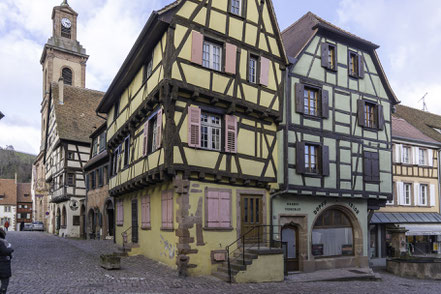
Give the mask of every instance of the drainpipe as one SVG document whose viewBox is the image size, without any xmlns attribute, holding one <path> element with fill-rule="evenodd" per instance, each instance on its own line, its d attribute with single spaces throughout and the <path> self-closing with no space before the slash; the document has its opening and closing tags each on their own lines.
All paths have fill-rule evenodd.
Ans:
<svg viewBox="0 0 441 294">
<path fill-rule="evenodd" d="M 438 174 L 438 191 L 439 209 L 439 213 L 441 213 L 441 202 L 440 191 L 441 185 L 440 181 L 441 177 L 441 173 L 440 169 L 441 161 L 440 157 L 441 153 L 441 148 L 437 150 L 438 160 L 437 164 Z"/>
</svg>

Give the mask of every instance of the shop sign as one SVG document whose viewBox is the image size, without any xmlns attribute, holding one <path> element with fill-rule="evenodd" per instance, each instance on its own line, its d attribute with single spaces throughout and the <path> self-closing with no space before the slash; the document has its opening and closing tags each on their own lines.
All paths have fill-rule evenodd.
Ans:
<svg viewBox="0 0 441 294">
<path fill-rule="evenodd" d="M 327 200 L 324 201 L 318 205 L 314 211 L 313 211 L 315 215 L 317 215 L 319 211 L 323 209 L 327 204 Z"/>
<path fill-rule="evenodd" d="M 312 255 L 317 256 L 323 255 L 323 251 L 324 245 L 322 244 L 313 244 L 312 247 Z"/>
<path fill-rule="evenodd" d="M 354 212 L 358 215 L 360 211 L 359 210 L 352 202 L 348 202 L 348 205 L 352 208 Z"/>
<path fill-rule="evenodd" d="M 301 211 L 300 204 L 301 203 L 295 202 L 288 202 L 285 204 L 289 207 L 285 207 L 285 211 Z"/>
</svg>

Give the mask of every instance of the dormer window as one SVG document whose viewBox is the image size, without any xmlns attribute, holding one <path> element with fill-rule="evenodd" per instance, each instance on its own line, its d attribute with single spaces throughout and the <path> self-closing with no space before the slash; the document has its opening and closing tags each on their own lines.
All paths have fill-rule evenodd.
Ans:
<svg viewBox="0 0 441 294">
<path fill-rule="evenodd" d="M 62 76 L 64 83 L 64 84 L 68 85 L 72 85 L 72 71 L 68 68 L 63 68 L 62 71 Z"/>
</svg>

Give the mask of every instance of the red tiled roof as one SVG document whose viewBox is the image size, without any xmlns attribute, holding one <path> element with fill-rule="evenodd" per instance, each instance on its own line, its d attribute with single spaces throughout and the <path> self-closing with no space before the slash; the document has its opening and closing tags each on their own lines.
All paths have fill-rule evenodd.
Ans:
<svg viewBox="0 0 441 294">
<path fill-rule="evenodd" d="M 17 201 L 17 189 L 16 184 L 14 179 L 0 179 L 0 205 L 16 205 Z"/>
</svg>

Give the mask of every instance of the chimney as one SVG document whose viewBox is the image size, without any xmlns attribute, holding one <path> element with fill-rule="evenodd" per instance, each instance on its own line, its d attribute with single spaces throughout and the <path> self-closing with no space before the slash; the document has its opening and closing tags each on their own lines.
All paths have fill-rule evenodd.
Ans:
<svg viewBox="0 0 441 294">
<path fill-rule="evenodd" d="M 58 92 L 59 100 L 59 104 L 64 104 L 64 81 L 63 77 L 60 77 L 58 81 L 58 86 L 59 94 Z"/>
</svg>

